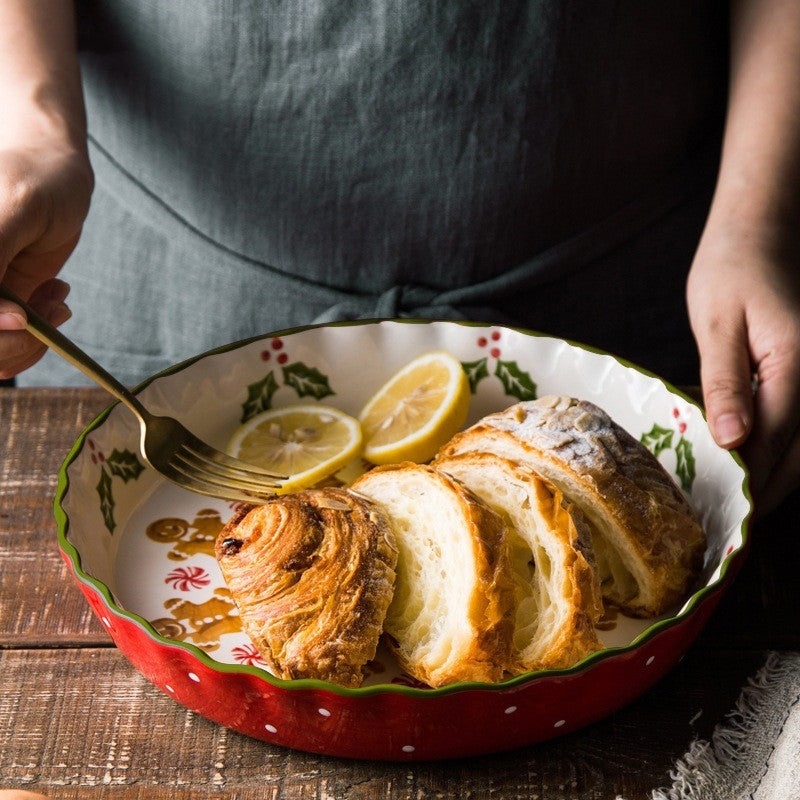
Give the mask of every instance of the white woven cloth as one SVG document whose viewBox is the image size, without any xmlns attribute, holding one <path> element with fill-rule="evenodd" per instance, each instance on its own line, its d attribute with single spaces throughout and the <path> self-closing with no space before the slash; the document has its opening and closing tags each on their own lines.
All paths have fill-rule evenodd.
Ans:
<svg viewBox="0 0 800 800">
<path fill-rule="evenodd" d="M 769 653 L 764 665 L 743 689 L 735 707 L 713 733 L 711 741 L 696 740 L 670 773 L 672 785 L 652 792 L 651 800 L 800 800 L 800 653 L 781 654 Z"/>
</svg>

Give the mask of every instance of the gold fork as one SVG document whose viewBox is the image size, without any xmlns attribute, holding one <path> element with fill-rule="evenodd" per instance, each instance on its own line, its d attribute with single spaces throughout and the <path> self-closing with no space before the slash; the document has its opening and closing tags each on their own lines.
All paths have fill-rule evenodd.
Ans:
<svg viewBox="0 0 800 800">
<path fill-rule="evenodd" d="M 17 304 L 25 311 L 28 319 L 27 330 L 46 345 L 113 395 L 134 413 L 140 424 L 140 448 L 142 456 L 152 467 L 172 482 L 197 493 L 237 501 L 258 503 L 273 495 L 287 477 L 235 459 L 205 443 L 172 417 L 152 415 L 142 404 L 137 397 L 76 345 L 12 292 L 0 284 L 0 296 Z"/>
</svg>

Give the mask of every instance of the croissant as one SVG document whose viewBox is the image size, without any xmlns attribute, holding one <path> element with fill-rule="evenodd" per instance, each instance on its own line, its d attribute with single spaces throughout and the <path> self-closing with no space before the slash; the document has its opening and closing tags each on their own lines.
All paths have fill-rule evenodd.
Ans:
<svg viewBox="0 0 800 800">
<path fill-rule="evenodd" d="M 393 525 L 399 552 L 395 593 L 384 623 L 401 667 L 416 678 L 433 687 L 459 681 L 499 681 L 510 662 L 513 625 L 513 591 L 502 519 L 451 477 L 433 467 L 410 463 L 373 468 L 350 487 L 380 505 Z"/>
<path fill-rule="evenodd" d="M 455 478 L 503 517 L 507 524 L 507 539 L 515 591 L 515 609 L 511 673 L 517 673 L 529 670 L 569 667 L 589 653 L 601 647 L 594 628 L 603 610 L 587 524 L 580 513 L 565 501 L 561 492 L 529 469 L 492 454 L 476 452 L 437 459 L 433 465 Z"/>
<path fill-rule="evenodd" d="M 636 616 L 658 616 L 683 598 L 700 571 L 706 541 L 697 513 L 655 457 L 649 451 L 594 404 L 568 397 L 547 396 L 534 401 L 523 402 L 489 415 L 448 442 L 439 453 L 439 459 L 474 451 L 493 453 L 529 467 L 557 486 L 583 513 L 592 527 L 592 544 L 605 600 Z"/>
<path fill-rule="evenodd" d="M 220 568 L 237 605 L 244 628 L 273 673 L 284 679 L 315 678 L 353 687 L 362 684 L 364 666 L 375 654 L 385 614 L 393 593 L 397 555 L 392 529 L 381 510 L 364 498 L 340 488 L 311 489 L 277 497 L 262 506 L 245 508 L 234 515 L 218 536 L 215 551 Z"/>
</svg>

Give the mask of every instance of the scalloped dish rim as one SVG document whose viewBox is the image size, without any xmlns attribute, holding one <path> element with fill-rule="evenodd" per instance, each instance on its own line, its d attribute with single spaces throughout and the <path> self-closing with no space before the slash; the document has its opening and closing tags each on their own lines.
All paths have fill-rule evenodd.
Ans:
<svg viewBox="0 0 800 800">
<path fill-rule="evenodd" d="M 721 590 L 734 563 L 744 558 L 749 545 L 753 503 L 749 488 L 749 473 L 739 454 L 732 450 L 728 454 L 743 471 L 741 490 L 748 506 L 740 525 L 741 543 L 720 560 L 718 577 L 689 595 L 678 614 L 653 621 L 627 645 L 607 647 L 589 654 L 569 668 L 529 671 L 495 683 L 481 682 L 459 682 L 436 688 L 423 688 L 388 683 L 357 687 L 347 687 L 316 679 L 280 679 L 258 666 L 225 663 L 216 660 L 196 645 L 167 638 L 156 631 L 152 624 L 137 613 L 124 609 L 117 604 L 108 585 L 84 570 L 80 551 L 69 539 L 70 520 L 63 504 L 70 490 L 68 469 L 81 453 L 89 434 L 101 427 L 118 403 L 114 402 L 102 410 L 82 431 L 59 468 L 54 504 L 60 550 L 78 581 L 99 593 L 112 615 L 128 619 L 141 628 L 146 635 L 162 646 L 186 651 L 210 669 L 223 674 L 247 674 L 257 677 L 278 688 L 292 690 L 320 690 L 355 698 L 387 693 L 422 698 L 429 698 L 472 690 L 503 692 L 531 682 L 586 672 L 600 662 L 635 651 L 658 634 L 680 623 L 692 615 L 697 606 L 714 593 Z M 473 321 L 417 319 L 375 320 L 371 319 L 293 327 L 233 342 L 204 352 L 176 364 L 151 376 L 136 387 L 133 392 L 139 392 L 158 379 L 175 374 L 208 357 L 233 351 L 252 343 L 318 329 L 370 325 L 382 322 L 420 325 L 438 322 L 470 327 L 496 327 L 524 335 L 557 340 L 584 351 L 611 357 L 620 365 L 661 383 L 669 392 L 699 410 L 705 420 L 702 407 L 691 397 L 662 378 L 627 360 L 588 345 L 529 329 Z"/>
</svg>

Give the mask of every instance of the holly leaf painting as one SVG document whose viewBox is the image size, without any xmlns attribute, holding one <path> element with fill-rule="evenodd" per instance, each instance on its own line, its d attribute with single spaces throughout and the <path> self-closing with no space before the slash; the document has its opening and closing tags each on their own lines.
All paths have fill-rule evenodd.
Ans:
<svg viewBox="0 0 800 800">
<path fill-rule="evenodd" d="M 271 406 L 271 399 L 275 392 L 279 387 L 272 371 L 270 371 L 262 380 L 248 385 L 248 396 L 242 407 L 242 415 L 241 422 L 243 423 L 247 421 L 257 414 L 269 409 Z"/>
<path fill-rule="evenodd" d="M 677 457 L 676 472 L 680 480 L 682 488 L 687 492 L 691 491 L 692 485 L 696 475 L 695 464 L 695 459 L 693 455 L 691 442 L 690 442 L 682 436 L 675 447 L 675 452 Z"/>
<path fill-rule="evenodd" d="M 487 365 L 487 359 L 485 357 L 476 361 L 468 362 L 462 362 L 462 367 L 469 381 L 471 393 L 475 394 L 479 382 L 484 378 L 489 376 Z"/>
<path fill-rule="evenodd" d="M 672 447 L 672 441 L 674 430 L 662 427 L 655 423 L 649 432 L 643 433 L 640 440 L 656 457 L 663 451 Z"/>
<path fill-rule="evenodd" d="M 110 533 L 113 533 L 116 527 L 116 523 L 113 514 L 115 505 L 112 494 L 112 484 L 111 475 L 103 468 L 101 468 L 100 480 L 96 488 L 100 499 L 100 509 L 106 526 Z"/>
<path fill-rule="evenodd" d="M 316 369 L 301 362 L 296 362 L 283 368 L 284 383 L 294 388 L 299 397 L 310 396 L 319 399 L 336 393 L 330 387 L 327 377 Z"/>
<path fill-rule="evenodd" d="M 527 372 L 520 369 L 515 361 L 506 361 L 498 360 L 494 374 L 501 380 L 506 394 L 516 397 L 519 401 L 531 400 L 535 399 L 537 388 L 535 383 Z"/>
<path fill-rule="evenodd" d="M 137 479 L 144 469 L 144 467 L 134 453 L 126 449 L 121 451 L 115 448 L 106 460 L 106 463 L 112 474 L 121 478 L 125 482 Z"/>
</svg>

